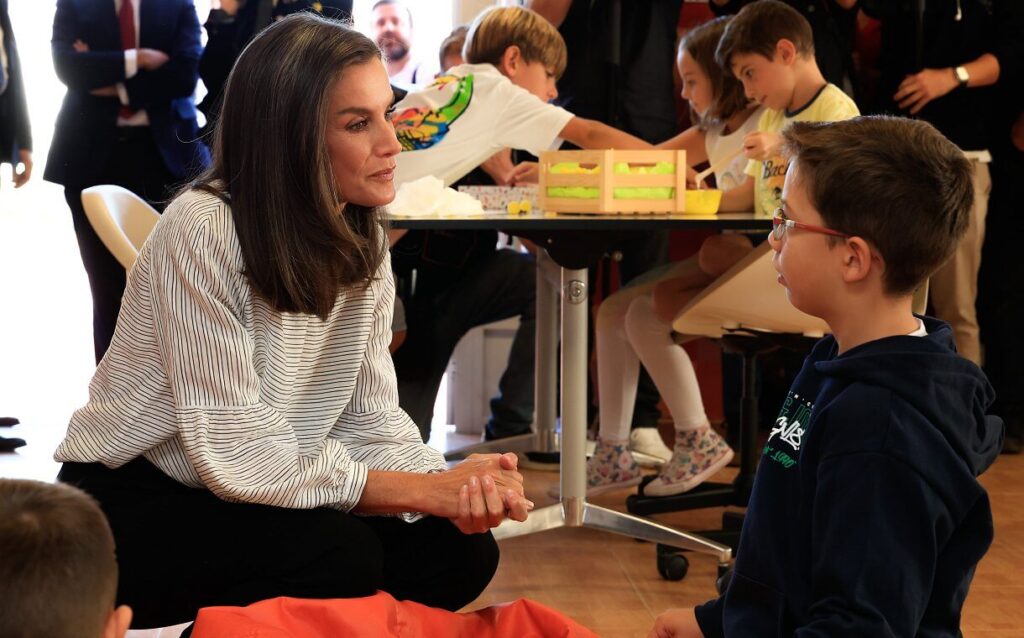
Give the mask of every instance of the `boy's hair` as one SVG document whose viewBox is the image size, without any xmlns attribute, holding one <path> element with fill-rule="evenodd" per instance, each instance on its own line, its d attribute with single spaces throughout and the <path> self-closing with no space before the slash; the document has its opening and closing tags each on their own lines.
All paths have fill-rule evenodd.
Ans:
<svg viewBox="0 0 1024 638">
<path fill-rule="evenodd" d="M 520 7 L 493 7 L 486 9 L 478 15 L 470 26 L 462 56 L 468 64 L 488 63 L 498 67 L 506 50 L 511 46 L 517 46 L 526 62 L 530 63 L 539 62 L 554 71 L 556 77 L 560 77 L 566 68 L 567 52 L 563 38 L 552 24 L 534 11 Z"/>
<path fill-rule="evenodd" d="M 698 26 L 688 32 L 679 43 L 680 52 L 685 50 L 703 71 L 711 83 L 713 99 L 710 107 L 700 123 L 702 128 L 712 124 L 723 123 L 735 114 L 746 108 L 750 101 L 746 96 L 742 83 L 735 78 L 731 72 L 723 72 L 722 68 L 716 64 L 715 55 L 718 44 L 732 17 L 722 16 Z"/>
<path fill-rule="evenodd" d="M 65 485 L 23 480 L 0 479 L 0 599 L 6 611 L 0 615 L 0 636 L 46 636 L 52 638 L 78 638 L 100 635 L 113 609 L 117 586 L 117 568 L 113 538 L 106 519 L 95 501 L 81 490 Z"/>
<path fill-rule="evenodd" d="M 439 59 L 442 69 L 447 56 L 454 54 L 462 55 L 462 51 L 465 44 L 469 27 L 465 25 L 459 25 L 442 41 L 439 51 Z"/>
<path fill-rule="evenodd" d="M 927 122 L 897 117 L 865 116 L 832 123 L 794 122 L 783 131 L 785 153 L 797 166 L 801 185 L 828 227 L 865 239 L 880 253 L 885 262 L 884 286 L 887 294 L 898 296 L 911 293 L 948 259 L 967 227 L 973 199 L 972 168 L 962 151 Z"/>
<path fill-rule="evenodd" d="M 726 29 L 719 42 L 715 56 L 717 63 L 730 74 L 733 55 L 742 54 L 757 54 L 770 60 L 774 58 L 776 47 L 780 40 L 785 39 L 793 43 L 798 55 L 813 59 L 814 55 L 813 33 L 810 24 L 797 10 L 777 0 L 759 0 L 744 7 L 733 19 Z"/>
</svg>

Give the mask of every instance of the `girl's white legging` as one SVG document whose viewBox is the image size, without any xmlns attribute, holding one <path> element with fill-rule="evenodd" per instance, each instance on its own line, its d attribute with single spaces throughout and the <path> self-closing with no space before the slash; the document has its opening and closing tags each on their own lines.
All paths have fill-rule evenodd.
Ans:
<svg viewBox="0 0 1024 638">
<path fill-rule="evenodd" d="M 706 425 L 707 421 L 694 368 L 686 351 L 672 340 L 670 326 L 663 323 L 655 316 L 651 294 L 656 283 L 671 276 L 684 262 L 679 262 L 646 282 L 621 289 L 603 301 L 599 308 L 596 323 L 596 340 L 599 390 L 600 438 L 606 441 L 621 441 L 628 438 L 637 390 L 640 361 L 646 367 L 668 407 L 677 431 L 690 430 Z"/>
</svg>

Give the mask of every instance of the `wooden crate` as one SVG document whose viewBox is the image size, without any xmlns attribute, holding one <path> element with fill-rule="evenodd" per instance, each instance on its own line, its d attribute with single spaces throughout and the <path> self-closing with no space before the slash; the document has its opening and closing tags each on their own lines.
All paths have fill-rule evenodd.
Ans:
<svg viewBox="0 0 1024 638">
<path fill-rule="evenodd" d="M 540 209 L 547 212 L 565 212 L 598 214 L 673 213 L 685 212 L 686 168 L 686 151 L 650 150 L 610 150 L 549 151 L 541 154 L 539 164 L 539 189 L 538 200 Z M 614 189 L 623 187 L 670 187 L 675 189 L 673 197 L 664 199 L 619 199 L 614 197 Z M 676 165 L 675 174 L 616 174 L 613 169 L 615 164 L 624 162 L 631 165 L 652 165 L 659 162 L 667 162 Z M 583 187 L 598 188 L 597 199 L 554 197 L 548 197 L 548 187 Z M 551 165 L 570 161 L 584 165 L 597 165 L 601 170 L 590 174 L 559 174 L 550 172 Z"/>
</svg>

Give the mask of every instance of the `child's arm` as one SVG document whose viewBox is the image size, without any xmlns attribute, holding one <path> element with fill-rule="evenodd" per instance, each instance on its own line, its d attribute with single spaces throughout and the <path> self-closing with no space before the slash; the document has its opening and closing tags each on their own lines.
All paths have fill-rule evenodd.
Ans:
<svg viewBox="0 0 1024 638">
<path fill-rule="evenodd" d="M 655 624 L 648 634 L 648 638 L 705 638 L 698 625 L 693 608 L 670 609 L 657 616 Z"/>
<path fill-rule="evenodd" d="M 754 209 L 754 177 L 749 177 L 743 183 L 733 188 L 723 192 L 719 210 L 723 212 L 748 212 Z"/>
<path fill-rule="evenodd" d="M 578 117 L 573 117 L 562 129 L 558 136 L 584 149 L 650 149 L 654 146 L 629 134 L 597 121 Z"/>
<path fill-rule="evenodd" d="M 695 126 L 693 126 L 673 137 L 656 145 L 654 148 L 670 150 L 684 150 L 687 154 L 686 158 L 689 165 L 694 166 L 708 160 L 705 142 L 705 132 Z"/>
<path fill-rule="evenodd" d="M 572 3 L 572 0 L 528 0 L 526 7 L 538 13 L 549 21 L 553 25 L 557 28 L 561 26 L 567 15 Z"/>
<path fill-rule="evenodd" d="M 783 140 L 782 136 L 778 133 L 763 131 L 755 131 L 746 135 L 744 139 L 744 150 L 747 157 L 753 160 L 762 161 L 778 154 L 781 148 Z"/>
</svg>

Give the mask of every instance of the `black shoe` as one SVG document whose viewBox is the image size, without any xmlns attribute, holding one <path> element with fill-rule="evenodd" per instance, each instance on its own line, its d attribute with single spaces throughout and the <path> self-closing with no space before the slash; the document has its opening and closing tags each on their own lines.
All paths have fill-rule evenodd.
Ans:
<svg viewBox="0 0 1024 638">
<path fill-rule="evenodd" d="M 11 452 L 18 448 L 22 447 L 26 445 L 26 441 L 19 438 L 8 438 L 0 437 L 0 452 Z"/>
<path fill-rule="evenodd" d="M 0 427 L 7 427 L 16 425 L 20 423 L 19 419 L 12 417 L 0 417 Z"/>
<path fill-rule="evenodd" d="M 484 428 L 484 434 L 483 441 L 491 441 L 533 433 L 529 427 L 520 431 L 506 432 L 503 431 L 495 433 L 489 426 Z"/>
</svg>

